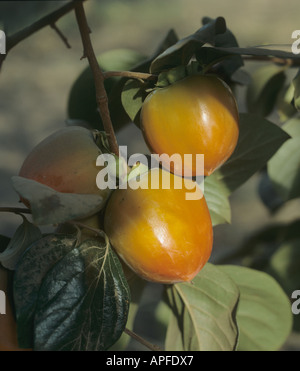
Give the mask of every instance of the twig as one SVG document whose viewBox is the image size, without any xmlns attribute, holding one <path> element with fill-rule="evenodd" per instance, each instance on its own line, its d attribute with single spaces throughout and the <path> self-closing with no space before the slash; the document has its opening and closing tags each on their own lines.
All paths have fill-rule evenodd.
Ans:
<svg viewBox="0 0 300 371">
<path fill-rule="evenodd" d="M 157 78 L 158 76 L 153 74 L 147 73 L 138 72 L 128 71 L 105 71 L 107 72 L 103 72 L 104 79 L 105 79 L 116 76 L 121 77 L 126 77 L 135 79 L 140 80 L 157 80 Z"/>
<path fill-rule="evenodd" d="M 113 127 L 108 106 L 108 99 L 104 85 L 104 76 L 102 71 L 99 66 L 97 59 L 94 52 L 90 37 L 90 30 L 87 21 L 82 1 L 76 1 L 75 12 L 77 21 L 81 35 L 84 52 L 83 56 L 87 58 L 93 75 L 95 85 L 96 93 L 96 98 L 98 107 L 102 121 L 104 129 L 108 137 L 108 140 L 111 152 L 119 156 L 119 149 Z"/>
<path fill-rule="evenodd" d="M 68 13 L 73 10 L 77 2 L 78 1 L 74 0 L 47 15 L 41 18 L 27 27 L 21 30 L 10 36 L 7 36 L 6 41 L 6 54 L 0 54 L 0 68 L 7 55 L 9 51 L 19 43 L 41 29 L 47 26 L 51 26 L 55 24 L 60 18 Z"/>
<path fill-rule="evenodd" d="M 51 13 L 43 17 L 29 26 L 19 31 L 12 35 L 7 37 L 6 53 L 16 45 L 20 42 L 39 30 L 47 26 L 52 25 L 57 22 L 60 18 L 72 10 L 73 10 L 76 5 L 77 1 L 75 0 L 65 5 Z"/>
<path fill-rule="evenodd" d="M 26 208 L 9 207 L 0 207 L 0 212 L 5 212 L 20 213 L 31 214 L 31 210 Z"/>
<path fill-rule="evenodd" d="M 153 351 L 162 351 L 162 349 L 158 346 L 149 342 L 137 334 L 127 328 L 125 328 L 124 331 L 125 333 L 145 346 L 149 349 Z"/>
<path fill-rule="evenodd" d="M 67 39 L 60 30 L 55 23 L 54 23 L 50 25 L 52 29 L 54 29 L 59 36 L 62 40 L 64 44 L 65 44 L 67 48 L 71 48 L 71 47 Z"/>
</svg>

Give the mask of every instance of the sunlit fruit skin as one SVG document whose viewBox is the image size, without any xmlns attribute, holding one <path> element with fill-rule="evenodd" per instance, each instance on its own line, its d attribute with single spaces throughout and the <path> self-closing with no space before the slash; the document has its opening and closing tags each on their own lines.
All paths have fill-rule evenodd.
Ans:
<svg viewBox="0 0 300 371">
<path fill-rule="evenodd" d="M 212 223 L 206 202 L 199 188 L 197 188 L 201 198 L 196 200 L 186 200 L 187 188 L 175 189 L 171 185 L 170 189 L 144 189 L 140 188 L 136 189 L 118 189 L 114 191 L 108 201 L 104 218 L 104 229 L 117 253 L 132 270 L 141 277 L 149 281 L 158 282 L 165 284 L 186 281 L 191 281 L 207 262 L 211 254 L 213 239 Z M 155 178 L 161 177 L 164 170 L 158 169 L 153 169 L 148 173 L 141 176 L 141 184 L 145 185 L 148 181 L 149 174 Z M 170 184 L 173 185 L 174 175 L 170 173 Z"/>
<path fill-rule="evenodd" d="M 156 89 L 147 96 L 142 106 L 141 115 L 141 127 L 146 143 L 152 153 L 173 155 L 180 154 L 183 160 L 184 154 L 192 154 L 192 161 L 173 162 L 163 159 L 162 164 L 178 175 L 191 174 L 192 176 L 209 175 L 226 161 L 232 154 L 237 144 L 239 133 L 239 116 L 236 101 L 233 94 L 227 84 L 214 75 L 199 75 L 189 76 L 166 87 Z M 196 154 L 204 154 L 204 175 L 200 166 L 196 168 Z"/>
<path fill-rule="evenodd" d="M 96 184 L 96 176 L 102 167 L 96 166 L 96 159 L 102 153 L 99 147 L 96 145 L 92 131 L 78 126 L 71 126 L 58 130 L 46 138 L 35 147 L 29 154 L 25 160 L 20 170 L 19 175 L 26 178 L 31 179 L 48 186 L 59 192 L 67 193 L 88 194 L 96 194 L 100 195 L 106 200 L 110 192 L 109 190 L 100 190 Z"/>
</svg>

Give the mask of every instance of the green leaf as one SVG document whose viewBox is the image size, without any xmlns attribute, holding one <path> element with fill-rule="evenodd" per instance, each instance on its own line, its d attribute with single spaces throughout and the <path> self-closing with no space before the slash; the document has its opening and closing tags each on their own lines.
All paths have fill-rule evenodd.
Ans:
<svg viewBox="0 0 300 371">
<path fill-rule="evenodd" d="M 144 100 L 147 94 L 143 89 L 144 85 L 142 82 L 135 80 L 128 80 L 124 86 L 121 96 L 122 104 L 126 112 L 130 118 L 132 122 L 136 123 L 139 127 L 139 113 L 142 106 Z"/>
<path fill-rule="evenodd" d="M 268 174 L 275 188 L 283 199 L 286 201 L 300 197 L 300 153 L 299 149 L 300 145 L 300 118 L 295 118 L 288 121 L 282 128 L 285 132 L 291 136 L 291 138 L 283 144 L 269 162 L 267 168 Z"/>
<path fill-rule="evenodd" d="M 286 67 L 283 67 L 271 64 L 256 69 L 252 75 L 252 80 L 247 89 L 246 101 L 249 112 L 258 114 L 265 117 L 269 115 L 273 110 L 276 104 L 278 95 L 280 91 L 283 87 L 286 79 L 285 72 Z"/>
<path fill-rule="evenodd" d="M 225 185 L 220 181 L 213 174 L 205 178 L 204 185 L 204 195 L 209 209 L 212 222 L 213 226 L 220 224 L 227 223 L 231 223 L 231 209 L 227 193 L 227 189 Z"/>
<path fill-rule="evenodd" d="M 293 117 L 297 112 L 293 102 L 294 102 L 294 95 L 295 89 L 293 83 L 291 83 L 283 89 L 282 90 L 279 94 L 279 96 L 277 100 L 277 109 L 279 116 L 281 122 L 284 122 L 289 119 Z"/>
<path fill-rule="evenodd" d="M 96 97 L 96 93 L 94 80 L 92 72 L 88 65 L 78 76 L 71 87 L 68 98 L 67 109 L 69 119 L 81 120 L 87 122 L 93 128 L 104 130 L 101 118 L 98 109 Z M 100 54 L 97 58 L 100 68 L 104 71 L 126 71 L 131 69 L 146 58 L 138 52 L 130 49 L 120 48 L 122 49 L 112 49 Z M 121 79 L 120 77 L 112 77 L 105 80 L 104 84 L 108 97 L 111 116 L 115 131 L 117 131 L 131 121 L 125 115 L 121 102 L 120 94 L 115 92 L 114 89 Z"/>
<path fill-rule="evenodd" d="M 19 345 L 23 348 L 33 348 L 33 343 L 34 319 L 39 292 L 42 281 L 49 270 L 73 248 L 74 248 L 77 241 L 76 236 L 60 235 L 51 234 L 40 239 L 31 245 L 23 255 L 18 264 L 14 276 L 13 288 L 14 296 L 14 302 L 16 310 L 16 314 Z"/>
<path fill-rule="evenodd" d="M 228 77 L 229 77 L 241 67 L 244 65 L 242 57 L 228 52 L 219 50 L 213 47 L 201 47 L 196 53 L 196 57 L 199 63 L 204 66 L 209 65 L 218 61 L 220 62 L 218 69 L 219 73 Z M 238 47 L 238 43 L 233 33 L 228 29 L 224 33 L 216 35 L 214 39 L 214 47 Z M 208 17 L 204 17 L 202 21 L 204 25 L 214 20 Z"/>
<path fill-rule="evenodd" d="M 73 249 L 58 262 L 47 274 L 44 278 L 39 291 L 34 324 L 34 350 L 52 350 L 77 351 L 106 350 L 119 339 L 126 325 L 129 307 L 130 297 L 129 287 L 123 273 L 120 261 L 115 254 L 109 244 L 96 240 L 86 240 L 79 246 Z"/>
<path fill-rule="evenodd" d="M 206 351 L 235 350 L 238 336 L 238 331 L 235 319 L 236 308 L 239 300 L 239 291 L 236 285 L 227 274 L 225 274 L 217 267 L 208 263 L 195 278 L 192 283 L 180 283 L 170 286 L 167 291 L 170 306 L 172 310 L 173 314 L 170 319 L 166 340 L 166 350 L 179 351 Z"/>
<path fill-rule="evenodd" d="M 297 110 L 300 111 L 300 70 L 299 70 L 296 76 L 293 81 L 294 91 L 294 105 Z"/>
<path fill-rule="evenodd" d="M 187 65 L 191 58 L 194 54 L 200 47 L 206 43 L 214 44 L 215 36 L 226 31 L 226 24 L 224 18 L 219 17 L 214 20 L 206 24 L 193 34 L 186 37 L 180 40 L 175 44 L 168 48 L 153 61 L 150 67 L 150 73 L 157 73 L 162 71 L 162 70 L 171 68 L 176 67 L 180 65 Z"/>
<path fill-rule="evenodd" d="M 228 275 L 235 282 L 239 289 L 240 293 L 240 299 L 237 310 L 237 321 L 239 329 L 239 334 L 238 351 L 275 351 L 280 349 L 287 339 L 291 331 L 293 318 L 292 319 L 291 304 L 289 299 L 276 281 L 268 274 L 248 268 L 228 265 L 230 266 L 219 266 L 219 269 Z"/>
<path fill-rule="evenodd" d="M 104 199 L 99 195 L 64 193 L 58 192 L 51 188 L 36 181 L 18 176 L 13 176 L 12 179 L 13 186 L 17 193 L 23 198 L 29 201 L 33 220 L 36 225 L 47 225 L 61 223 L 79 218 L 84 218 L 99 212 L 104 205 Z"/>
<path fill-rule="evenodd" d="M 39 228 L 30 222 L 22 215 L 23 223 L 18 227 L 9 243 L 7 247 L 0 255 L 0 263 L 6 268 L 11 270 L 15 269 L 19 259 L 27 248 L 34 242 L 42 238 L 42 234 Z"/>
<path fill-rule="evenodd" d="M 221 168 L 213 174 L 226 185 L 228 194 L 234 191 L 249 179 L 253 175 L 264 166 L 286 140 L 289 139 L 289 135 L 283 130 L 269 121 L 259 116 L 251 114 L 246 114 L 242 113 L 240 116 L 240 132 L 237 146 L 233 154 Z"/>
</svg>

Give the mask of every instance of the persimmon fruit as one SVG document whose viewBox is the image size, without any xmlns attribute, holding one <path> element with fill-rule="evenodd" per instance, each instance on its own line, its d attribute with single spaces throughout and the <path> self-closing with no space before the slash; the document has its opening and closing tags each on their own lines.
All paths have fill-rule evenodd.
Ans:
<svg viewBox="0 0 300 371">
<path fill-rule="evenodd" d="M 61 129 L 55 132 L 40 142 L 29 154 L 23 163 L 19 172 L 19 176 L 33 180 L 48 186 L 59 192 L 65 193 L 88 194 L 97 194 L 102 196 L 105 202 L 110 192 L 109 189 L 100 190 L 96 184 L 96 176 L 102 167 L 96 166 L 96 159 L 102 152 L 96 143 L 93 132 L 85 128 L 77 126 L 70 126 Z"/>
<path fill-rule="evenodd" d="M 228 85 L 215 75 L 198 75 L 191 75 L 163 88 L 157 88 L 146 97 L 141 110 L 141 127 L 145 141 L 152 153 L 169 155 L 161 161 L 163 166 L 178 175 L 189 174 L 193 176 L 204 175 L 209 175 L 224 163 L 232 154 L 236 146 L 239 133 L 239 115 L 235 98 Z M 196 160 L 196 154 L 204 154 L 204 170 L 197 171 Z M 170 161 L 170 157 L 174 154 L 181 154 L 182 161 Z M 183 161 L 185 153 L 192 155 L 189 160 Z"/>
<path fill-rule="evenodd" d="M 140 178 L 140 187 L 136 189 L 129 187 L 125 189 L 117 188 L 111 195 L 106 206 L 104 218 L 104 229 L 113 247 L 124 262 L 138 275 L 146 280 L 165 284 L 186 281 L 191 281 L 207 262 L 211 253 L 213 238 L 212 224 L 208 208 L 204 197 L 198 186 L 191 180 L 184 180 L 191 183 L 178 189 L 174 185 L 175 178 L 183 179 L 170 173 L 170 187 L 166 189 L 151 187 L 152 181 L 161 182 L 164 170 L 156 168 L 144 173 Z M 192 186 L 197 187 L 198 199 L 186 200 L 187 187 L 191 190 Z"/>
</svg>

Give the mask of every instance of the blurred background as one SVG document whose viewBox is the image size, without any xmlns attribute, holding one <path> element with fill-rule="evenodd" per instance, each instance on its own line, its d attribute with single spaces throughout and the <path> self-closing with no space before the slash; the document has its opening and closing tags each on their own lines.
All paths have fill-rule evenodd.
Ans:
<svg viewBox="0 0 300 371">
<path fill-rule="evenodd" d="M 67 105 L 68 95 L 73 82 L 88 63 L 86 59 L 80 60 L 83 53 L 81 41 L 74 14 L 72 11 L 58 21 L 57 25 L 68 40 L 71 48 L 66 48 L 62 41 L 51 27 L 44 28 L 14 47 L 9 53 L 3 64 L 0 77 L 0 206 L 18 206 L 18 196 L 11 187 L 10 176 L 17 175 L 25 157 L 34 146 L 45 137 L 63 126 L 67 117 Z M 152 54 L 170 29 L 174 29 L 180 39 L 196 31 L 201 25 L 202 16 L 212 17 L 223 16 L 227 23 L 227 27 L 234 33 L 241 47 L 246 47 L 267 44 L 279 44 L 276 48 L 290 51 L 292 31 L 300 28 L 298 8 L 299 0 L 259 0 L 245 1 L 229 0 L 221 2 L 216 0 L 90 0 L 85 3 L 88 22 L 92 32 L 91 36 L 96 55 L 114 48 L 128 48 L 133 49 L 147 56 Z M 232 225 L 220 225 L 215 228 L 215 248 L 212 260 L 217 259 L 219 253 L 236 248 L 254 231 L 276 221 L 292 221 L 299 212 L 299 199 L 288 203 L 275 215 L 271 215 L 257 195 L 259 176 L 255 175 L 231 196 L 232 216 Z M 0 1 L 0 28 L 11 34 L 27 26 L 49 12 L 63 5 L 64 1 Z M 132 123 L 117 134 L 119 145 L 128 145 L 128 154 L 147 151 L 140 132 Z M 0 213 L 0 233 L 11 237 L 21 221 L 20 217 L 7 213 Z M 284 349 L 300 350 L 300 338 L 293 334 Z M 145 308 L 151 317 L 153 303 L 145 296 Z M 238 97 L 240 109 L 243 112 L 243 90 Z"/>
</svg>

